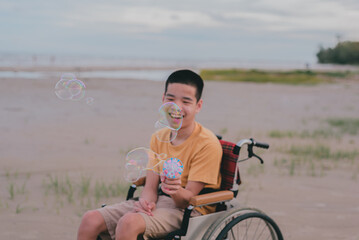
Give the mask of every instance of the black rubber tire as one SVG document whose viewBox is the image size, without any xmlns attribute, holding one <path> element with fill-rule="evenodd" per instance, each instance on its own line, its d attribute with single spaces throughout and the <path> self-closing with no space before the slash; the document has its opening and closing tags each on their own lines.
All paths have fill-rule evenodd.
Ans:
<svg viewBox="0 0 359 240">
<path fill-rule="evenodd" d="M 232 229 L 237 226 L 238 227 L 246 221 L 250 221 L 245 223 L 245 231 L 242 231 L 246 234 L 243 236 L 234 236 L 234 240 L 253 240 L 266 239 L 279 240 L 283 240 L 283 237 L 279 228 L 275 222 L 265 214 L 257 212 L 249 212 L 251 213 L 246 213 L 235 218 L 224 227 L 215 240 L 221 240 L 226 239 Z M 254 233 L 248 232 L 254 229 L 250 229 L 253 220 L 261 222 L 256 226 L 255 225 Z M 265 238 L 260 238 L 265 230 L 266 228 L 266 235 L 269 235 Z M 261 228 L 258 236 L 256 235 L 259 227 Z M 233 237 L 233 231 L 232 234 Z"/>
</svg>

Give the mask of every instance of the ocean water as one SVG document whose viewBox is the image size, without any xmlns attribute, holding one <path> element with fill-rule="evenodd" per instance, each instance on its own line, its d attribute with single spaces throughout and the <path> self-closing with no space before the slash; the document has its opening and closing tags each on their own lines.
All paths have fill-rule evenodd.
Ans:
<svg viewBox="0 0 359 240">
<path fill-rule="evenodd" d="M 72 71 L 78 78 L 98 78 L 139 79 L 157 81 L 161 81 L 166 79 L 170 73 L 177 69 L 188 68 L 198 72 L 204 68 L 233 68 L 252 69 L 275 70 L 311 69 L 320 70 L 353 70 L 358 71 L 358 67 L 327 64 L 318 64 L 314 62 L 291 61 L 245 60 L 237 60 L 229 59 L 225 60 L 211 59 L 198 60 L 178 59 L 136 59 L 112 57 L 74 56 L 37 55 L 21 54 L 0 54 L 0 78 L 26 78 L 30 79 L 59 77 L 64 72 Z M 73 71 L 76 67 L 78 70 Z"/>
<path fill-rule="evenodd" d="M 137 79 L 141 80 L 162 81 L 166 79 L 174 71 L 170 70 L 113 70 L 109 71 L 93 71 L 73 72 L 77 78 L 77 79 L 90 78 L 101 78 L 124 79 Z M 12 78 L 16 79 L 20 78 L 25 79 L 60 79 L 62 74 L 70 71 L 49 71 L 51 72 L 45 71 L 0 71 L 0 79 L 3 78 L 11 79 Z"/>
</svg>

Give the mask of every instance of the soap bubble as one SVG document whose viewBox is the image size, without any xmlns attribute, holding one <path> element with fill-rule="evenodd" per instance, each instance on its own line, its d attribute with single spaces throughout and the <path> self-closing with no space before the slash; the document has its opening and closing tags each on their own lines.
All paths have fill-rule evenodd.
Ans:
<svg viewBox="0 0 359 240">
<path fill-rule="evenodd" d="M 159 171 L 156 167 L 160 161 L 159 159 L 159 155 L 155 153 L 151 150 L 146 148 L 141 147 L 139 148 L 134 149 L 126 154 L 126 160 L 125 169 L 126 167 L 125 179 L 130 182 L 133 182 L 146 175 L 146 170 L 148 170 Z"/>
<path fill-rule="evenodd" d="M 94 101 L 94 98 L 93 97 L 89 97 L 87 98 L 86 99 L 86 104 L 91 105 L 89 106 L 93 105 Z"/>
<path fill-rule="evenodd" d="M 65 73 L 61 75 L 61 79 L 64 80 L 75 80 L 76 78 L 76 76 L 72 73 Z"/>
<path fill-rule="evenodd" d="M 78 78 L 77 80 L 75 75 L 71 73 L 66 73 L 62 75 L 60 80 L 59 80 L 55 86 L 55 93 L 58 98 L 62 100 L 71 100 L 76 101 L 80 100 L 84 97 L 85 93 L 85 89 L 86 87 L 84 83 L 80 80 Z"/>
<path fill-rule="evenodd" d="M 176 138 L 178 130 L 181 128 L 183 120 L 183 116 L 181 110 L 175 103 L 171 102 L 167 102 L 162 105 L 159 109 L 159 118 L 158 120 L 155 124 L 156 133 L 155 133 L 158 140 L 162 142 L 170 142 L 174 140 Z"/>
<path fill-rule="evenodd" d="M 174 178 L 178 177 L 182 174 L 183 170 L 183 165 L 181 161 L 176 158 L 172 158 L 166 159 L 167 155 L 163 153 L 162 154 L 158 154 L 147 148 L 140 147 L 132 150 L 126 154 L 125 177 L 126 181 L 130 182 L 134 182 L 142 177 L 146 176 L 146 171 L 151 171 L 159 175 L 162 174 L 169 178 Z"/>
</svg>

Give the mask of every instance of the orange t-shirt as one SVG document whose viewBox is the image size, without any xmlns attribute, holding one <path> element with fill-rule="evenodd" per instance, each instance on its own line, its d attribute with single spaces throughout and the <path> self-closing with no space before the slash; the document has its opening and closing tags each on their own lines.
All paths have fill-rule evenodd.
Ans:
<svg viewBox="0 0 359 240">
<path fill-rule="evenodd" d="M 186 187 L 188 181 L 196 181 L 205 183 L 205 188 L 219 189 L 221 182 L 220 167 L 222 155 L 222 148 L 216 136 L 209 130 L 205 128 L 200 124 L 196 122 L 195 129 L 189 138 L 179 145 L 175 146 L 168 142 L 162 142 L 158 140 L 156 136 L 153 135 L 151 139 L 151 150 L 159 154 L 165 153 L 167 155 L 166 159 L 173 157 L 180 159 L 182 161 L 184 168 L 181 177 L 182 187 Z M 206 214 L 214 211 L 214 206 L 205 206 L 195 209 L 204 214 Z M 157 134 L 163 133 L 161 132 Z"/>
</svg>

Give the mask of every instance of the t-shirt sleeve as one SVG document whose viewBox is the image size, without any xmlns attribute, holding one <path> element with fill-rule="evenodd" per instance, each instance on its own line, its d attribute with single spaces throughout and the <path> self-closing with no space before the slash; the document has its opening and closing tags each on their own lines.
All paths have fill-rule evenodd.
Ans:
<svg viewBox="0 0 359 240">
<path fill-rule="evenodd" d="M 153 152 L 157 153 L 157 152 L 158 148 L 157 150 L 158 145 L 156 141 L 156 139 L 155 135 L 152 135 L 151 137 L 150 144 L 150 148 Z"/>
<path fill-rule="evenodd" d="M 192 160 L 190 165 L 188 181 L 195 181 L 202 182 L 209 185 L 216 184 L 220 181 L 219 179 L 221 159 L 222 157 L 222 149 L 220 144 L 210 143 L 206 145 L 199 151 L 197 153 Z"/>
</svg>

